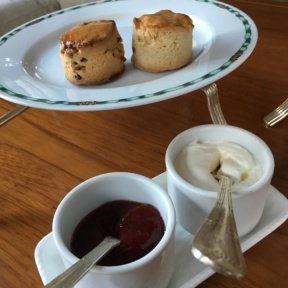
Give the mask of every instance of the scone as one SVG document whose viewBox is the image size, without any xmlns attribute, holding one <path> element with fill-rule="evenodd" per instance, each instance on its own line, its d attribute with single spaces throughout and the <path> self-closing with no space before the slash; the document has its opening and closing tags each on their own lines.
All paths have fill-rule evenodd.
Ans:
<svg viewBox="0 0 288 288">
<path fill-rule="evenodd" d="M 133 23 L 132 49 L 133 49 L 132 61 L 135 67 L 142 70 L 150 72 L 158 72 L 177 69 L 189 63 L 192 58 L 192 39 L 193 23 L 190 17 L 184 14 L 179 13 L 175 13 L 169 10 L 162 10 L 154 14 L 149 14 L 143 15 L 139 18 L 134 18 Z"/>
<path fill-rule="evenodd" d="M 62 62 L 64 66 L 66 79 L 75 84 L 86 85 L 99 84 L 110 80 L 121 73 L 124 69 L 124 64 L 125 60 L 122 39 L 118 32 L 115 22 L 112 20 L 100 20 L 96 21 L 92 21 L 79 24 L 60 36 L 61 45 L 60 46 L 60 53 Z"/>
</svg>

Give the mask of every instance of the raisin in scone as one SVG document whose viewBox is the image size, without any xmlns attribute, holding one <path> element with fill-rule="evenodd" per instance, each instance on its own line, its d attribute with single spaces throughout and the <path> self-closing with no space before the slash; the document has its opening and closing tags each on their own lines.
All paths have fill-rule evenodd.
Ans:
<svg viewBox="0 0 288 288">
<path fill-rule="evenodd" d="M 132 50 L 133 49 L 132 61 L 135 67 L 142 70 L 150 72 L 158 72 L 177 69 L 189 63 L 192 58 L 192 41 L 193 23 L 190 17 L 184 14 L 178 13 L 168 10 L 162 10 L 154 14 L 147 14 L 143 15 L 139 18 L 134 18 L 133 23 Z"/>
<path fill-rule="evenodd" d="M 125 59 L 124 54 L 124 49 L 121 37 L 117 30 L 116 23 L 112 20 L 99 20 L 95 21 L 91 21 L 79 24 L 60 36 L 61 45 L 60 50 L 61 59 L 64 66 L 66 78 L 72 83 L 82 85 L 90 85 L 103 83 L 108 81 L 123 72 Z"/>
</svg>

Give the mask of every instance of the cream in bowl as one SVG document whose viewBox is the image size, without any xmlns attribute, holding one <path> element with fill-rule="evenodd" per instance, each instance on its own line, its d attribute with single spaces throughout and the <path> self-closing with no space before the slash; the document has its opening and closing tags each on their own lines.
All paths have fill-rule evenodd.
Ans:
<svg viewBox="0 0 288 288">
<path fill-rule="evenodd" d="M 104 236 L 113 236 L 120 239 L 120 245 L 112 250 L 80 281 L 76 287 L 90 288 L 95 287 L 124 288 L 141 287 L 162 288 L 167 287 L 174 269 L 174 242 L 175 214 L 173 204 L 166 191 L 152 180 L 138 174 L 122 172 L 115 172 L 97 176 L 87 180 L 77 186 L 65 196 L 57 208 L 53 221 L 53 237 L 57 248 L 66 268 L 70 266 L 95 246 Z M 91 231 L 93 225 L 95 230 Z M 88 241 L 92 239 L 92 244 Z"/>
<path fill-rule="evenodd" d="M 255 183 L 261 176 L 261 168 L 259 164 L 253 156 L 248 150 L 236 143 L 224 141 L 193 141 L 183 148 L 175 158 L 174 166 L 178 174 L 190 183 L 200 188 L 211 191 L 215 191 L 219 190 L 219 182 L 214 175 L 218 173 L 228 176 L 232 179 L 232 192 L 249 186 Z"/>
<path fill-rule="evenodd" d="M 169 145 L 167 149 L 165 158 L 167 174 L 168 191 L 174 203 L 176 211 L 176 217 L 183 228 L 193 234 L 195 234 L 210 212 L 216 200 L 219 187 L 219 183 L 212 174 L 219 172 L 232 178 L 233 182 L 233 192 L 232 197 L 234 213 L 239 236 L 243 236 L 252 230 L 257 224 L 262 214 L 272 176 L 274 169 L 274 158 L 268 146 L 259 137 L 248 131 L 237 127 L 226 125 L 202 125 L 186 130 L 175 137 Z"/>
</svg>

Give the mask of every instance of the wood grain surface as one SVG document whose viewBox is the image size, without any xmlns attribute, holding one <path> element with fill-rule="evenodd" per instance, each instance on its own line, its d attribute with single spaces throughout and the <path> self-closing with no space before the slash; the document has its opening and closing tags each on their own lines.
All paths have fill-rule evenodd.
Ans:
<svg viewBox="0 0 288 288">
<path fill-rule="evenodd" d="M 0 133 L 0 258 L 0 288 L 43 287 L 34 260 L 34 251 L 39 240 L 51 231 L 52 218 L 58 204 L 70 189 L 84 180 L 96 175 L 113 171 L 129 171 L 153 177 L 165 171 L 164 156 L 167 145 L 179 132 L 194 126 L 211 122 L 204 93 L 199 90 L 170 100 L 133 108 L 94 112 L 64 112 L 35 109 L 31 108 L 2 127 Z M 288 5 L 286 1 L 226 0 L 231 4 L 247 13 L 256 23 L 259 33 L 259 40 L 255 50 L 245 63 L 230 74 L 217 82 L 223 111 L 229 124 L 242 127 L 260 136 L 270 147 L 274 155 L 276 166 L 272 184 L 284 195 L 288 196 L 288 117 L 272 128 L 266 128 L 262 118 L 288 97 Z M 201 288 L 229 287 L 240 288 L 277 288 L 288 287 L 288 221 L 245 253 L 248 267 L 248 274 L 244 279 L 236 280 L 215 274 L 200 285 Z M 0 100 L 0 115 L 11 109 L 16 105 Z"/>
</svg>

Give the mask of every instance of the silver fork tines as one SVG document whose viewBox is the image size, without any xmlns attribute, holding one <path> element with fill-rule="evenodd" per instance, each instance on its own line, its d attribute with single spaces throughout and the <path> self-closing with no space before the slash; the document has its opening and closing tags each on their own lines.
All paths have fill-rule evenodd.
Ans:
<svg viewBox="0 0 288 288">
<path fill-rule="evenodd" d="M 288 97 L 282 104 L 273 111 L 266 116 L 264 117 L 264 121 L 268 126 L 272 126 L 274 125 L 283 119 L 288 115 Z"/>
</svg>

